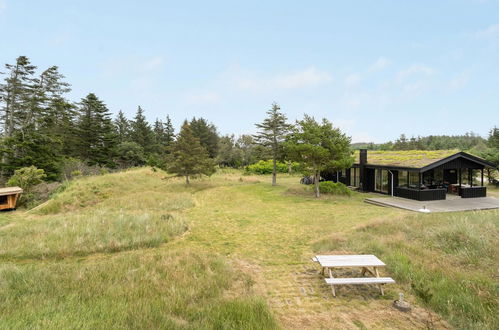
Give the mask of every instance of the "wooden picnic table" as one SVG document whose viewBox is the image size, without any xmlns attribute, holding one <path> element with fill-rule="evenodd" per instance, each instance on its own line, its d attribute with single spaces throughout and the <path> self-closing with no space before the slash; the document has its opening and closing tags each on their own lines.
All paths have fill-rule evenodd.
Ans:
<svg viewBox="0 0 499 330">
<path fill-rule="evenodd" d="M 388 277 L 380 277 L 379 274 L 378 267 L 382 267 L 387 266 L 379 259 L 373 255 L 317 255 L 313 260 L 319 263 L 322 268 L 322 273 L 325 277 L 325 272 L 328 271 L 329 278 L 326 278 L 326 283 L 332 286 L 333 295 L 336 296 L 335 285 L 348 284 L 377 284 L 382 295 L 385 295 L 381 284 L 390 283 L 394 283 L 394 280 Z M 343 267 L 358 267 L 362 268 L 362 277 L 367 273 L 369 273 L 374 276 L 370 278 L 366 277 L 358 278 L 335 278 L 333 275 L 332 268 L 341 268 Z"/>
</svg>

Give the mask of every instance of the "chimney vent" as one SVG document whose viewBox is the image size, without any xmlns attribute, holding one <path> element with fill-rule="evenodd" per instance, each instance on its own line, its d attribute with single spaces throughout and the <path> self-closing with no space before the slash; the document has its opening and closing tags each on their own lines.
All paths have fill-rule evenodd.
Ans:
<svg viewBox="0 0 499 330">
<path fill-rule="evenodd" d="M 367 162 L 367 149 L 360 149 L 359 161 L 360 165 L 365 165 Z"/>
</svg>

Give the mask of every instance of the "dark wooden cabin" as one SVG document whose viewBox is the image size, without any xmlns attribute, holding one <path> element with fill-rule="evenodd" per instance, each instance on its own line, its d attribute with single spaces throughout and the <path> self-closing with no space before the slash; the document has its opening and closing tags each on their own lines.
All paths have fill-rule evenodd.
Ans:
<svg viewBox="0 0 499 330">
<path fill-rule="evenodd" d="M 476 156 L 463 152 L 458 152 L 454 150 L 430 151 L 415 150 L 407 151 L 368 151 L 364 149 L 356 153 L 357 162 L 350 168 L 336 174 L 336 180 L 355 187 L 362 191 L 374 192 L 423 201 L 446 199 L 447 194 L 455 194 L 463 198 L 486 197 L 486 188 L 484 184 L 484 169 L 488 167 L 496 168 L 496 165 Z"/>
</svg>

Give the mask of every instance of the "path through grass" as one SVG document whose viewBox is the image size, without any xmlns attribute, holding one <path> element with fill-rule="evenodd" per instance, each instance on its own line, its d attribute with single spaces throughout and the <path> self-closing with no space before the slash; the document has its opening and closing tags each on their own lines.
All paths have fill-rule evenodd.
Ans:
<svg viewBox="0 0 499 330">
<path fill-rule="evenodd" d="M 415 219 L 409 211 L 377 207 L 363 202 L 366 195 L 356 193 L 351 197 L 324 197 L 318 200 L 292 176 L 281 176 L 278 187 L 271 186 L 267 177 L 244 176 L 234 171 L 224 172 L 186 187 L 181 180 L 163 180 L 165 173 L 141 169 L 127 172 L 83 179 L 70 185 L 47 204 L 30 213 L 16 212 L 0 216 L 0 285 L 0 327 L 60 328 L 75 324 L 84 328 L 108 328 L 114 325 L 122 328 L 234 329 L 295 328 L 326 329 L 393 328 L 447 328 L 448 324 L 429 309 L 434 308 L 456 325 L 477 324 L 425 303 L 398 269 L 407 258 L 414 258 L 418 266 L 414 273 L 434 267 L 427 256 L 446 255 L 439 252 L 442 247 L 427 247 L 427 240 L 415 238 L 402 245 L 403 230 L 375 229 L 414 223 L 410 235 L 424 231 L 426 221 L 445 236 L 445 230 L 437 226 L 439 217 Z M 375 287 L 341 287 L 335 299 L 310 259 L 318 251 L 336 253 L 375 253 L 390 264 L 383 274 L 396 277 L 399 284 L 387 286 L 386 297 L 381 297 Z M 407 314 L 394 310 L 390 304 L 402 291 L 414 305 L 413 311 Z M 479 274 L 484 267 L 497 267 L 497 260 L 491 259 L 490 263 L 474 265 Z M 487 318 L 481 324 L 489 327 L 495 319 Z M 436 267 L 448 267 L 443 257 Z M 358 275 L 352 270 L 345 270 L 344 276 Z M 452 284 L 455 278 L 444 274 L 445 280 Z M 486 226 L 498 223 L 492 216 Z M 462 267 L 468 267 L 469 260 L 464 259 Z M 491 297 L 496 300 L 498 294 L 492 290 Z"/>
</svg>

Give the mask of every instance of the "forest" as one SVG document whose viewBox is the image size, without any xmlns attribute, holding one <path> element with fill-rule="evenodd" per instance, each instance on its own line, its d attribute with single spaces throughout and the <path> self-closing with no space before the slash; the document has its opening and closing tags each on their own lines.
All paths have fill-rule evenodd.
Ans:
<svg viewBox="0 0 499 330">
<path fill-rule="evenodd" d="M 19 169 L 30 165 L 43 170 L 48 181 L 60 180 L 84 172 L 99 172 L 144 165 L 166 168 L 178 135 L 169 115 L 149 121 L 143 108 L 138 105 L 134 118 L 127 118 L 120 109 L 115 117 L 103 100 L 93 93 L 89 93 L 77 101 L 67 99 L 71 87 L 56 65 L 40 71 L 26 56 L 20 56 L 11 64 L 5 64 L 0 83 L 0 128 L 1 132 L 0 147 L 0 177 L 3 182 Z M 276 159 L 287 160 L 285 153 L 273 153 L 277 149 L 262 142 L 258 135 L 220 135 L 215 124 L 204 118 L 191 118 L 186 121 L 194 138 L 198 139 L 213 164 L 222 167 L 244 167 L 262 160 Z M 377 150 L 399 150 L 422 149 L 426 150 L 455 149 L 470 151 L 493 162 L 499 162 L 499 128 L 493 127 L 486 139 L 473 133 L 456 136 L 432 136 L 407 138 L 403 133 L 396 141 L 381 144 L 367 143 L 351 144 L 352 149 L 365 148 Z"/>
</svg>

